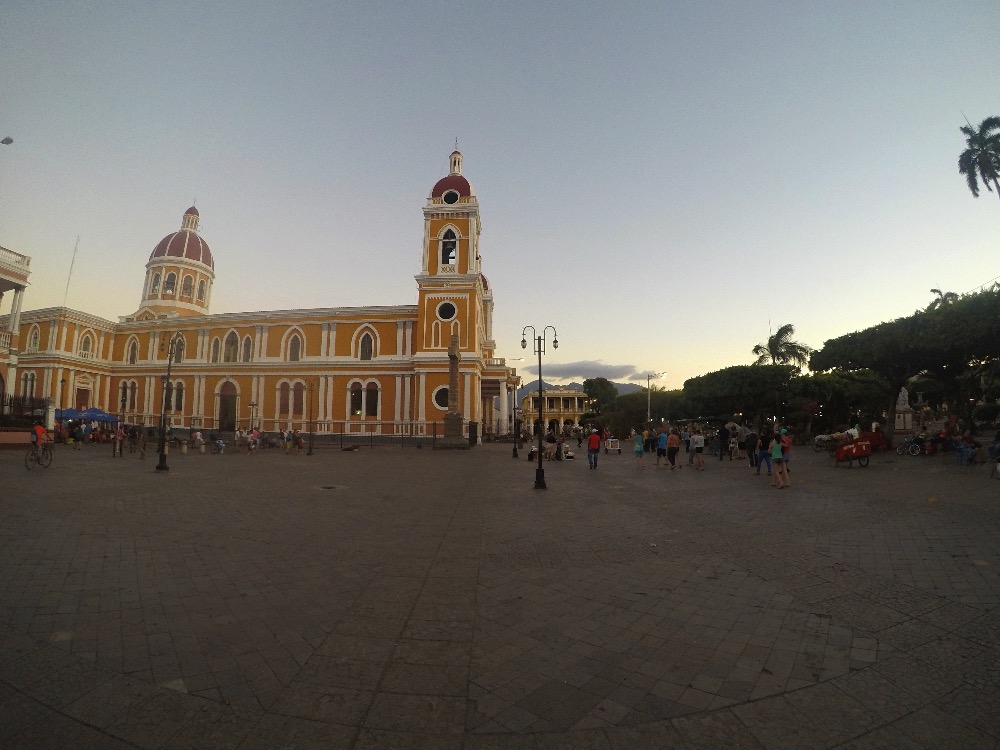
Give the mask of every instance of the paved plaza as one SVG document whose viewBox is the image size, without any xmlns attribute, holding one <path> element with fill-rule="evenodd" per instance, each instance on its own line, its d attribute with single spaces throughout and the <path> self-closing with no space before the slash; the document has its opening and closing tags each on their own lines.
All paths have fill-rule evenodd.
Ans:
<svg viewBox="0 0 1000 750">
<path fill-rule="evenodd" d="M 959 467 L 951 457 L 876 456 L 868 468 L 834 468 L 832 458 L 797 448 L 789 488 L 777 491 L 739 462 L 709 458 L 706 471 L 657 469 L 649 456 L 638 469 L 630 453 L 602 455 L 596 472 L 583 460 L 545 463 L 548 490 L 533 490 L 535 465 L 512 458 L 509 443 L 456 452 L 381 447 L 353 452 L 322 448 L 316 455 L 170 455 L 170 473 L 155 473 L 156 454 L 112 459 L 110 447 L 57 448 L 52 468 L 25 471 L 22 452 L 0 452 L 4 489 L 0 510 L 0 748 L 425 748 L 433 750 L 711 748 L 987 748 L 1000 746 L 1000 484 L 985 467 Z"/>
</svg>

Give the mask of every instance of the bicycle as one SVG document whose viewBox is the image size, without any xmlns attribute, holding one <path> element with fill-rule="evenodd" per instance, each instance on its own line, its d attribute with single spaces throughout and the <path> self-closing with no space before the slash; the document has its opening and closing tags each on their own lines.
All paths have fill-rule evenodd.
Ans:
<svg viewBox="0 0 1000 750">
<path fill-rule="evenodd" d="M 47 468 L 51 465 L 52 459 L 52 451 L 50 443 L 45 443 L 42 447 L 40 456 L 36 451 L 35 446 L 30 446 L 25 456 L 25 465 L 27 470 L 33 469 L 35 464 L 40 464 L 43 468 Z"/>
</svg>

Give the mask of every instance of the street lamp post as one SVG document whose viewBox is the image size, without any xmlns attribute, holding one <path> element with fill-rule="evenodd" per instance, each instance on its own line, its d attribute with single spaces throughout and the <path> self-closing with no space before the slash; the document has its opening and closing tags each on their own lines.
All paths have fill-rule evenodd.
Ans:
<svg viewBox="0 0 1000 750">
<path fill-rule="evenodd" d="M 511 396 L 512 418 L 511 424 L 513 448 L 512 451 L 512 458 L 517 459 L 519 458 L 518 451 L 518 435 L 516 413 L 517 415 L 516 396 L 517 393 L 516 386 L 512 384 L 511 389 Z"/>
<path fill-rule="evenodd" d="M 160 351 L 167 350 L 167 369 L 166 374 L 163 378 L 163 389 L 161 403 L 161 411 L 159 435 L 159 461 L 156 467 L 156 471 L 169 471 L 166 458 L 166 434 L 165 415 L 170 384 L 170 379 L 176 343 L 183 341 L 183 332 L 177 331 L 166 341 L 162 340 L 165 334 L 161 335 Z"/>
<path fill-rule="evenodd" d="M 647 427 L 651 421 L 651 398 L 650 383 L 651 379 L 663 377 L 666 373 L 665 370 L 664 372 L 654 373 L 650 373 L 646 375 L 647 379 L 647 414 L 646 423 Z"/>
<path fill-rule="evenodd" d="M 126 402 L 127 403 L 126 393 L 123 389 L 120 404 L 120 416 L 119 427 L 124 430 Z M 117 448 L 119 457 L 123 457 L 124 440 L 119 444 L 117 440 L 117 435 L 118 431 L 116 429 L 116 439 L 112 442 Z"/>
<path fill-rule="evenodd" d="M 542 335 L 537 335 L 535 328 L 529 325 L 523 329 L 521 345 L 523 349 L 527 347 L 526 332 L 530 327 L 534 343 L 533 352 L 538 354 L 539 415 L 538 438 L 538 466 L 536 470 L 534 489 L 546 489 L 543 464 L 542 444 L 544 427 L 543 420 L 543 389 L 542 366 L 542 356 L 545 352 L 546 333 L 550 328 L 553 332 L 553 338 L 552 342 L 553 348 L 558 348 L 557 332 L 554 326 L 549 325 L 544 327 Z"/>
<path fill-rule="evenodd" d="M 254 402 L 249 402 L 248 406 L 250 410 L 250 421 L 249 428 L 251 431 L 254 429 L 256 422 L 256 410 L 257 404 Z"/>
</svg>

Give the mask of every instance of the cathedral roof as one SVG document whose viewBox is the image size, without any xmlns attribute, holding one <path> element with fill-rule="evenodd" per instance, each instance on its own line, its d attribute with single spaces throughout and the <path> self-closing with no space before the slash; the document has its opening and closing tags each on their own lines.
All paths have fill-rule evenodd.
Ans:
<svg viewBox="0 0 1000 750">
<path fill-rule="evenodd" d="M 149 260 L 173 257 L 184 258 L 201 263 L 210 267 L 214 272 L 214 260 L 208 245 L 197 233 L 200 214 L 193 205 L 185 211 L 181 229 L 163 238 L 152 251 Z"/>
</svg>

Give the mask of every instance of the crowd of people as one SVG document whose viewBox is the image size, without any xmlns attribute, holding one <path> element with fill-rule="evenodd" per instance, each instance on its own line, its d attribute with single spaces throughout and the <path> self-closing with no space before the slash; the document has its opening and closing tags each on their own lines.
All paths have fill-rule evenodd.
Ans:
<svg viewBox="0 0 1000 750">
<path fill-rule="evenodd" d="M 792 441 L 788 429 L 778 425 L 759 434 L 750 426 L 733 424 L 714 429 L 703 429 L 698 425 L 681 427 L 662 425 L 657 429 L 633 430 L 631 436 L 636 466 L 643 467 L 646 453 L 656 453 L 655 467 L 668 467 L 671 471 L 683 469 L 685 464 L 679 457 L 682 447 L 687 455 L 686 465 L 695 470 L 705 471 L 705 452 L 721 461 L 728 457 L 730 461 L 747 461 L 750 468 L 759 476 L 763 467 L 773 486 L 779 489 L 789 487 L 789 462 L 791 457 Z"/>
</svg>

